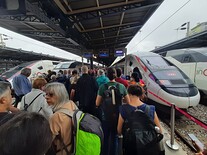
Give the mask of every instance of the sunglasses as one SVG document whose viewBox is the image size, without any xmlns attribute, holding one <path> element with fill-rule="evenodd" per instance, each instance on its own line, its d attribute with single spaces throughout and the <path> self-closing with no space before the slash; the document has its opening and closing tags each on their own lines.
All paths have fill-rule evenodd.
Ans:
<svg viewBox="0 0 207 155">
<path fill-rule="evenodd" d="M 46 96 L 51 97 L 55 96 L 54 95 L 53 93 L 46 93 Z"/>
</svg>

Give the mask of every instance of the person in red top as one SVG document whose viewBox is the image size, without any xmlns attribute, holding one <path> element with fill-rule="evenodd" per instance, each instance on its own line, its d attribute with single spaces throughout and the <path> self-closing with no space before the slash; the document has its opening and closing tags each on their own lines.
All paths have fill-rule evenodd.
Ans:
<svg viewBox="0 0 207 155">
<path fill-rule="evenodd" d="M 121 83 L 122 84 L 127 88 L 129 85 L 127 80 L 121 78 L 122 72 L 121 68 L 117 68 L 116 70 L 117 74 L 117 79 L 116 77 L 115 81 Z"/>
</svg>

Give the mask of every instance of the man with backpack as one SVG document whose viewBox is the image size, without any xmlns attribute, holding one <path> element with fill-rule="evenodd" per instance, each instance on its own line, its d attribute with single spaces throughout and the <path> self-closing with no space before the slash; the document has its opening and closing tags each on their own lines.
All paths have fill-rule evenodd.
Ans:
<svg viewBox="0 0 207 155">
<path fill-rule="evenodd" d="M 130 154 L 137 155 L 158 155 L 161 153 L 159 149 L 159 142 L 162 140 L 163 136 L 161 133 L 162 132 L 161 127 L 158 116 L 157 115 L 155 111 L 155 107 L 151 105 L 150 106 L 144 103 L 140 100 L 141 95 L 142 97 L 143 92 L 141 87 L 137 85 L 130 85 L 128 88 L 128 92 L 130 100 L 129 104 L 122 105 L 120 108 L 120 112 L 119 117 L 117 130 L 119 135 L 123 134 L 123 141 L 124 155 L 132 155 Z"/>
<path fill-rule="evenodd" d="M 102 122 L 102 126 L 104 134 L 104 148 L 103 146 L 104 155 L 115 155 L 116 146 L 115 142 L 117 134 L 117 127 L 119 106 L 122 105 L 122 99 L 124 98 L 126 103 L 129 103 L 129 97 L 128 97 L 126 89 L 124 85 L 116 82 L 115 80 L 116 76 L 116 70 L 113 68 L 108 68 L 107 73 L 107 75 L 110 81 L 106 84 L 102 84 L 99 88 L 98 93 L 96 100 L 96 106 L 99 107 L 99 105 L 101 110 L 100 118 Z"/>
</svg>

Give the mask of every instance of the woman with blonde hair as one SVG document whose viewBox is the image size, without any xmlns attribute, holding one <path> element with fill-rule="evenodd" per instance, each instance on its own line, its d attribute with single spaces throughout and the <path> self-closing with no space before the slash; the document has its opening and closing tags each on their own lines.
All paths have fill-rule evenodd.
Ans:
<svg viewBox="0 0 207 155">
<path fill-rule="evenodd" d="M 69 100 L 69 97 L 66 89 L 64 85 L 60 83 L 56 82 L 54 82 L 46 85 L 45 89 L 47 102 L 52 108 L 54 113 L 52 116 L 49 121 L 54 140 L 53 142 L 57 149 L 56 150 L 56 155 L 64 155 L 68 154 L 72 152 L 72 121 L 71 117 L 68 116 L 60 111 L 62 109 L 66 110 L 69 112 L 73 112 L 78 109 L 77 108 L 73 101 Z"/>
</svg>

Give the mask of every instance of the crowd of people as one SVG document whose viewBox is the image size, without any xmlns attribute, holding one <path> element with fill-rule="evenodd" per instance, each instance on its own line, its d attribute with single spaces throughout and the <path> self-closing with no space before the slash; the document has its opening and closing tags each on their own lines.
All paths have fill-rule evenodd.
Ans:
<svg viewBox="0 0 207 155">
<path fill-rule="evenodd" d="M 99 118 L 101 122 L 104 135 L 104 141 L 102 155 L 117 155 L 117 135 L 119 136 L 123 134 L 123 125 L 127 118 L 129 112 L 137 108 L 145 111 L 146 103 L 144 103 L 143 96 L 146 92 L 143 88 L 144 82 L 137 72 L 133 72 L 129 81 L 123 78 L 123 76 L 121 68 L 108 68 L 107 70 L 101 69 L 97 71 L 97 76 L 89 70 L 87 66 L 82 66 L 80 74 L 77 70 L 59 71 L 56 75 L 56 73 L 48 70 L 48 74 L 40 75 L 31 82 L 28 78 L 31 73 L 31 69 L 27 68 L 23 68 L 20 74 L 13 78 L 13 87 L 15 100 L 14 105 L 12 105 L 11 84 L 7 81 L 0 81 L 0 154 L 3 155 L 50 155 L 52 149 L 56 155 L 65 155 L 72 154 L 73 150 L 73 124 L 72 119 L 63 113 L 59 112 L 60 109 L 66 109 L 73 113 L 78 109 L 95 116 Z M 114 100 L 116 106 L 110 107 L 107 100 L 106 90 L 115 87 L 116 89 L 116 100 Z M 149 117 L 160 129 L 162 131 L 158 116 L 156 115 L 155 106 L 150 105 Z M 136 151 L 131 148 L 125 147 L 125 154 L 128 155 Z"/>
</svg>

